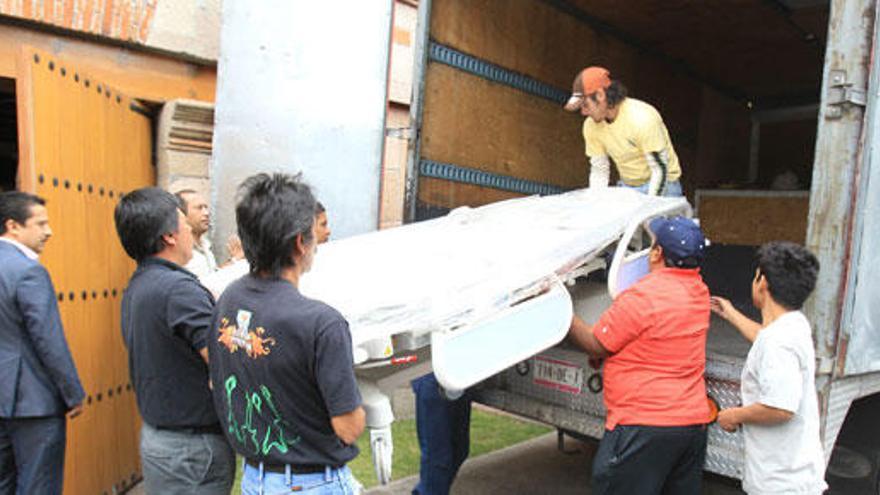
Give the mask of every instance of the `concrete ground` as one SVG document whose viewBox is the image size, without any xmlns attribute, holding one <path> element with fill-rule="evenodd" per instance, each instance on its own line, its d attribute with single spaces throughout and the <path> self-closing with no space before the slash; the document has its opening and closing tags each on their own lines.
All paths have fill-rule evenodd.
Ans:
<svg viewBox="0 0 880 495">
<path fill-rule="evenodd" d="M 509 494 L 526 494 L 581 495 L 590 493 L 590 470 L 595 444 L 566 437 L 564 454 L 557 447 L 557 434 L 553 432 L 510 447 L 467 460 L 460 471 L 452 490 L 452 495 L 476 495 L 502 493 Z M 707 474 L 704 478 L 703 495 L 742 495 L 743 493 L 733 481 Z M 366 495 L 409 495 L 418 480 L 417 475 L 395 481 L 389 485 L 368 490 Z M 412 394 L 408 388 L 403 388 L 394 394 L 392 400 L 396 418 L 412 417 Z M 144 495 L 143 484 L 138 484 L 129 491 L 126 495 Z M 486 407 L 476 403 L 473 407 Z"/>
<path fill-rule="evenodd" d="M 589 467 L 592 461 L 593 445 L 566 438 L 566 453 L 558 451 L 556 433 L 549 433 L 526 442 L 468 460 L 463 466 L 452 489 L 452 495 L 476 495 L 502 493 L 509 494 L 532 494 L 581 495 L 590 493 Z M 730 480 L 718 478 L 712 475 L 705 475 L 703 495 L 743 495 L 742 491 Z M 395 481 L 389 485 L 368 490 L 366 495 L 409 495 L 417 482 L 417 475 Z M 127 495 L 144 495 L 142 484 L 129 491 Z"/>
<path fill-rule="evenodd" d="M 550 433 L 526 442 L 468 460 L 461 469 L 452 490 L 452 495 L 476 495 L 502 493 L 511 494 L 527 494 L 582 495 L 590 492 L 589 467 L 592 461 L 593 445 L 566 438 L 565 443 L 566 453 L 558 451 L 556 433 Z M 704 495 L 739 495 L 744 494 L 733 481 L 706 474 L 703 491 Z M 366 495 L 409 495 L 417 482 L 417 476 L 396 480 L 389 485 L 368 490 Z"/>
</svg>

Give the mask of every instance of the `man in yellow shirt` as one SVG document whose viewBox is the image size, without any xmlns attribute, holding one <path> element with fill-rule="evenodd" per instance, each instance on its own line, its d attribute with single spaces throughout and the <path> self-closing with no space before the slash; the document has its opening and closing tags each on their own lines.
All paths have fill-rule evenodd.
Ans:
<svg viewBox="0 0 880 495">
<path fill-rule="evenodd" d="M 619 186 L 632 188 L 651 195 L 682 196 L 682 190 L 679 180 L 681 173 L 678 158 L 672 145 L 668 132 L 658 111 L 648 103 L 627 96 L 627 90 L 619 81 L 611 79 L 609 71 L 603 67 L 592 66 L 584 69 L 575 78 L 572 95 L 564 107 L 568 111 L 579 111 L 585 118 L 583 129 L 587 155 L 591 164 L 589 186 L 603 188 L 608 186 L 610 171 L 610 161 L 614 162 L 620 177 Z"/>
</svg>

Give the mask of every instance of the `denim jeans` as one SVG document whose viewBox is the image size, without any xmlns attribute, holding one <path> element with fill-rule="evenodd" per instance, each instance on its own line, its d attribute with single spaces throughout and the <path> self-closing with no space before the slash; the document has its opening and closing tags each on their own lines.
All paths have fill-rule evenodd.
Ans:
<svg viewBox="0 0 880 495">
<path fill-rule="evenodd" d="M 159 429 L 144 423 L 142 427 L 140 447 L 145 489 L 147 495 L 188 494 L 227 495 L 233 486 L 235 471 L 235 456 L 225 437 L 219 434 L 201 434 Z"/>
<path fill-rule="evenodd" d="M 673 181 L 671 182 L 667 182 L 664 195 L 666 197 L 681 197 L 683 193 L 680 181 Z M 649 187 L 649 183 L 646 183 L 639 186 L 630 186 L 621 181 L 616 184 L 620 187 L 625 187 L 631 189 L 636 190 L 645 194 L 648 194 Z"/>
<path fill-rule="evenodd" d="M 431 373 L 411 381 L 416 401 L 416 426 L 421 453 L 419 482 L 413 490 L 413 495 L 448 495 L 458 470 L 467 458 L 469 453 L 471 398 L 467 390 L 462 397 L 451 401 L 442 396 L 435 375 Z"/>
<path fill-rule="evenodd" d="M 323 473 L 297 474 L 289 471 L 285 473 L 272 473 L 263 471 L 259 468 L 243 462 L 244 470 L 241 485 L 241 495 L 270 495 L 295 493 L 313 495 L 357 495 L 361 493 L 361 485 L 353 476 L 349 468 L 345 466 L 338 469 L 327 467 Z"/>
<path fill-rule="evenodd" d="M 62 493 L 66 436 L 66 420 L 64 416 L 19 418 L 0 418 L 0 494 L 43 494 L 50 495 Z"/>
</svg>

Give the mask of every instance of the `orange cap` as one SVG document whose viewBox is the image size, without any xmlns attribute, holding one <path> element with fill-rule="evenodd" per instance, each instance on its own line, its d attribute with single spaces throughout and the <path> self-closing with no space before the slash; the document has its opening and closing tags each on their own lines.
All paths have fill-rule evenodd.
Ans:
<svg viewBox="0 0 880 495">
<path fill-rule="evenodd" d="M 607 69 L 597 66 L 593 66 L 583 69 L 576 80 L 574 92 L 564 106 L 565 110 L 572 112 L 579 110 L 584 96 L 592 94 L 601 89 L 609 87 L 611 83 L 610 77 L 610 73 Z"/>
<path fill-rule="evenodd" d="M 600 89 L 604 89 L 611 85 L 610 73 L 607 69 L 597 66 L 592 66 L 584 69 L 581 73 L 581 79 L 583 87 L 583 94 L 588 95 L 594 93 Z"/>
</svg>

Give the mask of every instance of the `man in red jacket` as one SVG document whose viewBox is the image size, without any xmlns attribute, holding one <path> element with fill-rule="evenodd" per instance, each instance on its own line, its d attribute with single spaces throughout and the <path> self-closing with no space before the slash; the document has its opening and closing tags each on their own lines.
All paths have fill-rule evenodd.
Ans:
<svg viewBox="0 0 880 495">
<path fill-rule="evenodd" d="M 705 373 L 705 347 L 710 314 L 710 294 L 699 273 L 699 268 L 704 256 L 705 240 L 699 227 L 691 218 L 655 218 L 649 226 L 653 241 L 649 256 L 650 273 L 618 296 L 596 324 L 591 326 L 574 316 L 569 336 L 593 357 L 604 358 L 604 398 L 607 411 L 606 429 L 593 462 L 593 493 L 684 494 L 700 494 L 710 412 L 706 398 Z"/>
</svg>

